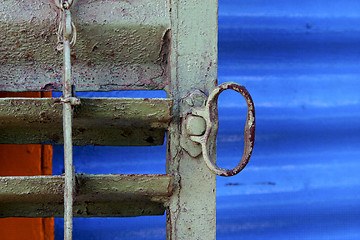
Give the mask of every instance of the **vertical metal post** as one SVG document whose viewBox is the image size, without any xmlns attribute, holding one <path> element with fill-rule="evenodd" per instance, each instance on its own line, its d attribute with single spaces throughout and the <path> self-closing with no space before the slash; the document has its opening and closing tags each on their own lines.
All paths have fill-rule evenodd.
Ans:
<svg viewBox="0 0 360 240">
<path fill-rule="evenodd" d="M 69 9 L 63 9 L 64 16 L 62 20 L 63 20 L 63 61 L 64 62 L 63 67 L 64 71 L 63 78 L 63 124 L 64 146 L 64 154 L 65 176 L 64 203 L 64 240 L 72 240 L 73 220 L 73 211 L 74 189 L 74 170 L 73 166 L 72 145 L 72 106 L 71 102 L 72 94 L 71 67 L 70 45 L 72 34 L 72 26 L 71 15 Z"/>
<path fill-rule="evenodd" d="M 181 101 L 174 101 L 172 121 L 169 128 L 168 137 L 167 173 L 175 174 L 174 191 L 167 210 L 167 240 L 203 239 L 212 240 L 216 239 L 216 176 L 207 167 L 201 156 L 197 157 L 192 157 L 180 147 L 180 136 L 185 129 L 181 129 L 181 116 L 192 107 Z M 170 65 L 171 83 L 169 97 L 178 100 L 182 99 L 190 90 L 195 88 L 207 93 L 216 87 L 217 71 L 217 20 L 218 0 L 180 0 L 171 2 L 171 44 Z M 211 156 L 215 159 L 215 151 L 212 147 Z"/>
</svg>

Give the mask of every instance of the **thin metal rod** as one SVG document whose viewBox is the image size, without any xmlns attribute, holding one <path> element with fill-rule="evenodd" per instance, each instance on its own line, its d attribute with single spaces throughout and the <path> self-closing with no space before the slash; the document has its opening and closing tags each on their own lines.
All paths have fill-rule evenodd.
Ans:
<svg viewBox="0 0 360 240">
<path fill-rule="evenodd" d="M 63 110 L 64 114 L 63 119 L 64 143 L 64 151 L 65 173 L 65 179 L 64 202 L 64 235 L 66 240 L 72 240 L 73 216 L 73 191 L 74 181 L 72 151 L 72 138 L 71 140 L 72 132 L 71 126 L 72 122 L 71 116 L 72 108 L 70 103 L 63 103 Z"/>
<path fill-rule="evenodd" d="M 64 154 L 65 176 L 64 203 L 64 240 L 72 240 L 73 222 L 73 212 L 74 190 L 74 170 L 73 166 L 72 145 L 72 108 L 71 101 L 69 100 L 72 96 L 71 67 L 70 49 L 71 29 L 71 17 L 69 9 L 64 9 L 64 15 L 65 15 L 63 19 L 64 23 L 63 59 L 64 61 L 63 69 L 64 67 L 63 82 L 63 123 L 64 145 Z"/>
</svg>

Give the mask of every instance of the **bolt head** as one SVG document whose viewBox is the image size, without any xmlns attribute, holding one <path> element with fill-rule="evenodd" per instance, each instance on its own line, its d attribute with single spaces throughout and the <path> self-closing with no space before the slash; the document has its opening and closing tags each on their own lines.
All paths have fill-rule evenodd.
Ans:
<svg viewBox="0 0 360 240">
<path fill-rule="evenodd" d="M 206 124 L 205 120 L 201 117 L 200 116 L 188 115 L 186 121 L 186 130 L 189 136 L 202 136 L 205 132 L 206 128 Z"/>
</svg>

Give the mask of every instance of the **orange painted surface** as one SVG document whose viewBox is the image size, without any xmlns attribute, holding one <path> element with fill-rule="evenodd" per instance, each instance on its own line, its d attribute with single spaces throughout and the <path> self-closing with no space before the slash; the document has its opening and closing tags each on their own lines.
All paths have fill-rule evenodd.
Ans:
<svg viewBox="0 0 360 240">
<path fill-rule="evenodd" d="M 49 145 L 16 145 L 0 144 L 0 176 L 23 176 L 46 175 L 52 175 L 52 147 Z M 54 218 L 4 218 L 0 220 L 0 239 L 3 240 L 54 240 Z M 0 97 L 51 97 L 51 92 L 40 93 L 40 92 L 11 93 L 7 92 L 0 92 Z"/>
</svg>

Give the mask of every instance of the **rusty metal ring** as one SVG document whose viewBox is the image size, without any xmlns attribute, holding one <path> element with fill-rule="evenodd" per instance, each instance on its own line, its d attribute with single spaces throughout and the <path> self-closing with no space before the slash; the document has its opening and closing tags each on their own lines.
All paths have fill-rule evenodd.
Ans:
<svg viewBox="0 0 360 240">
<path fill-rule="evenodd" d="M 226 82 L 221 84 L 214 89 L 209 96 L 204 108 L 194 110 L 192 114 L 200 116 L 204 118 L 206 123 L 206 129 L 204 135 L 200 136 L 191 136 L 192 140 L 201 144 L 204 161 L 209 169 L 216 174 L 222 176 L 232 176 L 238 174 L 242 170 L 243 170 L 249 161 L 251 156 L 254 144 L 255 136 L 255 110 L 253 101 L 250 94 L 245 87 L 237 83 L 233 82 Z M 244 129 L 244 151 L 241 159 L 238 165 L 233 169 L 226 169 L 218 167 L 214 162 L 209 152 L 209 139 L 214 139 L 209 136 L 216 135 L 218 128 L 218 124 L 213 124 L 213 122 L 218 121 L 216 116 L 217 112 L 217 103 L 218 97 L 220 93 L 227 89 L 231 89 L 236 91 L 240 93 L 245 99 L 247 104 L 247 114 L 246 121 Z"/>
</svg>

